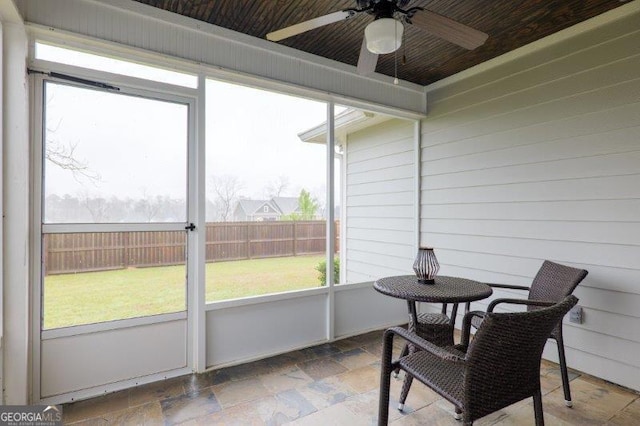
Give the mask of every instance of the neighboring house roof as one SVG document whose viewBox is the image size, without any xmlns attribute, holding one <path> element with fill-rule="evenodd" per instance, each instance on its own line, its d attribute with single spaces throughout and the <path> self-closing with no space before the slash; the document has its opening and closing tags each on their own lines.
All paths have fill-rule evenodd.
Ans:
<svg viewBox="0 0 640 426">
<path fill-rule="evenodd" d="M 258 200 L 246 199 L 242 199 L 238 201 L 238 206 L 243 210 L 246 215 L 251 215 L 260 209 L 264 204 L 270 202 L 267 200 Z"/>
<path fill-rule="evenodd" d="M 263 208 L 265 205 L 269 207 L 270 213 L 274 212 L 282 215 L 286 215 L 295 212 L 298 208 L 298 197 L 275 197 L 270 200 L 262 200 L 242 199 L 238 201 L 238 206 L 235 208 L 241 208 L 247 216 L 260 215 L 264 213 Z"/>
<path fill-rule="evenodd" d="M 299 209 L 299 203 L 297 197 L 274 197 L 271 201 L 279 210 L 282 214 L 286 215 L 295 212 Z"/>
</svg>

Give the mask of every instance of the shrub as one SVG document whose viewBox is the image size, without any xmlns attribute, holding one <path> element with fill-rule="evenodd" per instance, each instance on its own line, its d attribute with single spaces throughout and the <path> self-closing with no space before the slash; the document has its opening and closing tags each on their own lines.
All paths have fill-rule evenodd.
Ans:
<svg viewBox="0 0 640 426">
<path fill-rule="evenodd" d="M 315 268 L 319 273 L 318 277 L 321 286 L 326 286 L 326 279 L 327 281 L 326 272 L 326 260 L 322 260 Z M 334 280 L 338 280 L 340 275 L 340 265 L 339 258 L 334 258 Z"/>
</svg>

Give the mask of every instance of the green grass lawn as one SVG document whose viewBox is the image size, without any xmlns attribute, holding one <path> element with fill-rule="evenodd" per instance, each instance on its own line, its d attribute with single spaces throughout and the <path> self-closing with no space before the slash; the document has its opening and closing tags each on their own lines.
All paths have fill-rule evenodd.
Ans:
<svg viewBox="0 0 640 426">
<path fill-rule="evenodd" d="M 186 292 L 185 281 L 186 269 L 183 265 L 145 268 L 130 268 L 121 270 L 45 276 L 44 301 L 44 328 L 47 329 L 181 311 L 185 309 Z M 207 263 L 206 268 L 206 301 L 215 301 L 316 287 L 320 285 L 315 267 L 325 256 L 298 256 L 290 257 Z"/>
</svg>

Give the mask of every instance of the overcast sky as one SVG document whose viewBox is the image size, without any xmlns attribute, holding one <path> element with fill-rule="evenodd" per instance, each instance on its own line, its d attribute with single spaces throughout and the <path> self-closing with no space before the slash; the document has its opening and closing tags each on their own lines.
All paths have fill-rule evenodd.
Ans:
<svg viewBox="0 0 640 426">
<path fill-rule="evenodd" d="M 59 167 L 48 161 L 45 162 L 45 182 L 46 194 L 71 195 L 76 196 L 86 194 L 92 196 L 141 198 L 145 195 L 167 195 L 184 198 L 186 179 L 187 106 L 53 83 L 47 83 L 46 88 L 46 138 L 47 150 L 75 148 L 73 158 L 85 166 L 89 175 L 99 175 L 99 179 L 91 179 Z"/>
<path fill-rule="evenodd" d="M 302 187 L 319 195 L 325 191 L 326 157 L 325 145 L 302 142 L 296 135 L 325 121 L 327 104 L 265 91 L 208 80 L 207 87 L 207 174 L 239 176 L 245 185 L 247 197 L 257 198 L 263 196 L 265 186 L 283 176 L 288 177 L 290 185 L 286 195 L 297 196 Z"/>
</svg>

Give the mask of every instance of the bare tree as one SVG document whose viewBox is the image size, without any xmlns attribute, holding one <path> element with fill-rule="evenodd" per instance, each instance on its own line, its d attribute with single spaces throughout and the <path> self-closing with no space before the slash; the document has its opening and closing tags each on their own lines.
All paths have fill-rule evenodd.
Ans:
<svg viewBox="0 0 640 426">
<path fill-rule="evenodd" d="M 84 178 L 94 183 L 102 179 L 100 174 L 91 170 L 86 162 L 78 159 L 75 152 L 78 143 L 64 143 L 54 137 L 62 122 L 60 118 L 57 123 L 53 124 L 47 120 L 46 127 L 46 135 L 44 158 L 48 161 L 57 166 L 72 173 L 75 180 L 79 182 Z M 47 107 L 53 98 L 50 96 L 47 100 Z"/>
<path fill-rule="evenodd" d="M 284 175 L 280 175 L 275 179 L 270 182 L 265 188 L 265 194 L 267 199 L 269 199 L 282 196 L 287 190 L 289 186 L 289 178 Z"/>
<path fill-rule="evenodd" d="M 71 144 L 65 145 L 57 141 L 50 139 L 46 140 L 45 159 L 49 161 L 53 164 L 63 169 L 70 171 L 76 181 L 80 181 L 83 177 L 92 182 L 95 182 L 101 180 L 100 174 L 90 169 L 86 163 L 77 159 L 75 155 L 76 144 Z"/>
<path fill-rule="evenodd" d="M 154 197 L 149 194 L 145 188 L 141 199 L 137 201 L 136 205 L 136 209 L 144 218 L 148 222 L 152 222 L 154 218 L 158 215 L 161 209 L 163 202 L 162 198 L 159 196 Z"/>
<path fill-rule="evenodd" d="M 213 176 L 209 178 L 209 187 L 214 197 L 214 202 L 217 212 L 217 216 L 220 221 L 231 221 L 234 208 L 240 198 L 240 194 L 244 186 L 237 176 L 227 175 L 223 175 L 219 176 Z"/>
<path fill-rule="evenodd" d="M 94 223 L 99 223 L 106 222 L 109 218 L 109 204 L 107 200 L 101 197 L 95 197 L 88 193 L 88 191 L 84 191 L 79 194 L 80 204 L 85 207 L 91 216 Z"/>
</svg>

